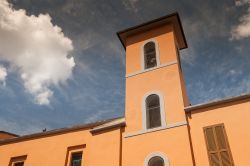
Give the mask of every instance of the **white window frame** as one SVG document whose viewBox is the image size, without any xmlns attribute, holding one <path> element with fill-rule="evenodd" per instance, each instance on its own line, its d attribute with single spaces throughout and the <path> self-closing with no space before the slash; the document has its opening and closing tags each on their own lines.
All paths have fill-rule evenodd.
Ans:
<svg viewBox="0 0 250 166">
<path fill-rule="evenodd" d="M 166 119 L 164 105 L 164 99 L 162 94 L 158 91 L 151 91 L 153 92 L 149 92 L 144 95 L 142 99 L 142 126 L 143 130 L 153 130 L 161 128 L 165 128 L 166 126 Z M 148 96 L 153 95 L 153 94 L 158 95 L 160 102 L 159 100 L 160 104 L 160 110 L 161 122 L 161 126 L 154 128 L 148 129 L 147 126 L 147 115 L 146 100 Z"/>
<path fill-rule="evenodd" d="M 164 166 L 170 166 L 169 160 L 168 159 L 165 154 L 162 154 L 164 153 L 157 151 L 159 152 L 154 152 L 149 154 L 145 159 L 144 162 L 144 166 L 148 166 L 148 164 L 151 158 L 156 157 L 161 157 L 164 161 Z"/>
<path fill-rule="evenodd" d="M 149 39 L 145 41 L 144 41 L 143 45 L 141 47 L 141 64 L 142 70 L 147 70 L 160 66 L 160 60 L 159 56 L 160 58 L 159 51 L 159 47 L 158 43 L 156 39 L 152 38 L 153 39 Z M 153 42 L 155 44 L 156 58 L 156 66 L 154 67 L 150 67 L 152 68 L 145 69 L 145 61 L 144 50 L 144 46 L 148 43 L 150 42 Z"/>
</svg>

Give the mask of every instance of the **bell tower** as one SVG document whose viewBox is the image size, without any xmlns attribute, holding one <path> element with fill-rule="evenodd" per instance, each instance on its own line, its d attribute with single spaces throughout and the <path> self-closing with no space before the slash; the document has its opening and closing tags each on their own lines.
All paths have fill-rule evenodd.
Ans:
<svg viewBox="0 0 250 166">
<path fill-rule="evenodd" d="M 179 53 L 179 49 L 188 48 L 178 13 L 174 13 L 146 23 L 118 32 L 118 36 L 122 43 L 126 51 L 126 77 L 125 112 L 126 126 L 122 138 L 122 165 L 127 166 L 138 165 L 142 165 L 143 162 L 145 166 L 150 165 L 150 162 L 163 162 L 166 166 L 169 162 L 172 165 L 182 165 L 177 162 L 180 160 L 185 161 L 186 165 L 193 165 L 192 160 L 186 118 L 184 107 L 189 105 L 182 74 Z"/>
</svg>

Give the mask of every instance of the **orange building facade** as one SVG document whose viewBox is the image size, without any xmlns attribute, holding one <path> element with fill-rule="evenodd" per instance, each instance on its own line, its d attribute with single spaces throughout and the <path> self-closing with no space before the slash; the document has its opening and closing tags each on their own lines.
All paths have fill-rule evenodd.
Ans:
<svg viewBox="0 0 250 166">
<path fill-rule="evenodd" d="M 0 132 L 0 166 L 101 166 L 178 166 L 249 166 L 250 162 L 247 158 L 250 153 L 250 135 L 248 131 L 250 124 L 250 95 L 244 95 L 192 106 L 190 104 L 187 97 L 179 55 L 179 50 L 188 48 L 178 13 L 174 13 L 152 21 L 118 32 L 118 36 L 126 51 L 126 76 L 125 117 L 117 118 L 99 122 L 43 132 L 22 136 L 18 136 L 10 133 Z"/>
</svg>

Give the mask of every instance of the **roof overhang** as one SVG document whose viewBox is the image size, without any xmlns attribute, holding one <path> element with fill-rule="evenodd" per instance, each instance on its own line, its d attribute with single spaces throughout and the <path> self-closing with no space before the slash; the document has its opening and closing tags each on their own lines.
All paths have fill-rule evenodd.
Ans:
<svg viewBox="0 0 250 166">
<path fill-rule="evenodd" d="M 149 30 L 169 23 L 173 24 L 174 28 L 174 33 L 175 33 L 179 48 L 180 49 L 184 49 L 188 47 L 187 44 L 183 29 L 180 19 L 179 15 L 177 12 L 175 13 L 161 17 L 157 19 L 144 23 L 130 28 L 117 32 L 117 34 L 125 50 L 126 48 L 126 41 L 127 37 L 135 34 Z"/>
<path fill-rule="evenodd" d="M 111 129 L 118 127 L 125 127 L 126 124 L 125 119 L 125 118 L 119 118 L 121 119 L 117 119 L 104 124 L 96 127 L 89 131 L 92 133 L 92 134 L 103 131 Z"/>
<path fill-rule="evenodd" d="M 200 104 L 192 106 L 185 107 L 184 109 L 186 113 L 188 113 L 199 110 L 211 107 L 213 107 L 221 105 L 230 103 L 235 102 L 241 101 L 244 102 L 244 100 L 249 99 L 250 99 L 250 93 L 246 94 L 242 94 L 238 96 L 235 96 L 222 99 L 212 101 L 205 103 Z"/>
<path fill-rule="evenodd" d="M 4 131 L 0 131 L 0 133 L 8 135 L 15 137 L 19 137 L 19 135 L 12 133 Z"/>
<path fill-rule="evenodd" d="M 125 126 L 125 120 L 123 117 L 119 117 L 117 118 L 109 119 L 91 123 L 74 126 L 67 128 L 56 129 L 54 130 L 43 132 L 20 136 L 14 138 L 10 138 L 2 140 L 0 140 L 0 146 L 2 145 L 19 142 L 22 141 L 33 139 L 38 139 L 44 137 L 52 136 L 57 135 L 84 130 L 90 130 L 91 133 L 94 133 L 100 131 L 104 131 L 104 130 L 113 128 L 117 127 L 121 127 Z M 1 132 L 3 132 L 2 130 Z"/>
</svg>

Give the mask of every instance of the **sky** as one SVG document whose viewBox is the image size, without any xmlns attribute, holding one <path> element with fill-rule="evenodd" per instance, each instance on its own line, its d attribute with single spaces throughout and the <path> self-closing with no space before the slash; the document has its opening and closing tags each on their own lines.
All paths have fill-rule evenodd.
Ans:
<svg viewBox="0 0 250 166">
<path fill-rule="evenodd" d="M 0 0 L 0 130 L 11 132 L 22 135 L 38 132 L 45 128 L 49 130 L 111 118 L 124 116 L 125 72 L 125 51 L 116 35 L 116 32 L 174 12 L 179 12 L 189 48 L 181 51 L 181 61 L 189 99 L 192 105 L 203 103 L 227 97 L 235 96 L 250 92 L 250 54 L 250 0 L 235 1 L 231 0 L 210 1 L 198 0 L 169 0 L 48 0 Z"/>
</svg>

